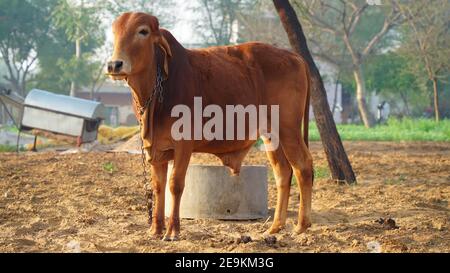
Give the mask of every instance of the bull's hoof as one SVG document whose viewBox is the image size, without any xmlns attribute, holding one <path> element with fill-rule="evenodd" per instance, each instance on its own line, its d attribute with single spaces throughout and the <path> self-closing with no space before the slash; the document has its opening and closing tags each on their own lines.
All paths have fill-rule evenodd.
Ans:
<svg viewBox="0 0 450 273">
<path fill-rule="evenodd" d="M 308 224 L 297 225 L 295 229 L 294 228 L 294 233 L 298 235 L 299 234 L 305 233 L 308 229 L 310 226 L 311 228 L 311 223 L 306 223 Z"/>
<path fill-rule="evenodd" d="M 163 236 L 163 234 L 161 233 L 151 233 L 150 236 L 152 239 L 158 240 L 162 238 Z"/>
<path fill-rule="evenodd" d="M 177 235 L 172 236 L 168 235 L 165 235 L 162 240 L 163 241 L 169 242 L 172 241 L 179 241 L 179 236 Z"/>
<path fill-rule="evenodd" d="M 154 228 L 152 227 L 150 231 L 150 235 L 152 238 L 159 239 L 163 236 L 163 229 L 161 228 Z"/>
<path fill-rule="evenodd" d="M 272 225 L 265 233 L 264 231 L 264 235 L 271 235 L 279 233 L 284 227 L 280 225 Z"/>
</svg>

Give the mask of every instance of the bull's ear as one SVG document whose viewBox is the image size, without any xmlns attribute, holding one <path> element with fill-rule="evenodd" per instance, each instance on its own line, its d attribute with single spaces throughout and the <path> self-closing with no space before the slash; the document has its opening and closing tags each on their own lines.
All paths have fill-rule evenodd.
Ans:
<svg viewBox="0 0 450 273">
<path fill-rule="evenodd" d="M 151 16 L 150 22 L 150 26 L 152 33 L 159 33 L 159 22 L 157 18 L 153 16 Z"/>
<path fill-rule="evenodd" d="M 151 30 L 153 34 L 156 38 L 156 42 L 157 44 L 162 50 L 164 54 L 164 71 L 167 78 L 169 74 L 169 58 L 173 57 L 172 56 L 172 53 L 169 44 L 165 38 L 161 33 L 159 27 L 159 22 L 157 18 L 153 16 L 151 17 L 150 26 Z"/>
<path fill-rule="evenodd" d="M 162 50 L 164 54 L 164 70 L 166 77 L 166 79 L 169 75 L 169 60 L 172 56 L 172 54 L 170 46 L 164 36 L 160 35 L 158 43 L 159 46 Z"/>
</svg>

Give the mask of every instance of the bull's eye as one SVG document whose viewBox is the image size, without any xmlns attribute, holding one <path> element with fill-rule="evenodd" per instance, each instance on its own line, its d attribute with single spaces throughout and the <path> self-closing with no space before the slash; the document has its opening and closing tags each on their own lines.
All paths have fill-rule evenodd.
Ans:
<svg viewBox="0 0 450 273">
<path fill-rule="evenodd" d="M 143 30 L 139 31 L 139 34 L 143 36 L 147 36 L 149 33 L 150 32 L 146 29 L 141 29 Z"/>
</svg>

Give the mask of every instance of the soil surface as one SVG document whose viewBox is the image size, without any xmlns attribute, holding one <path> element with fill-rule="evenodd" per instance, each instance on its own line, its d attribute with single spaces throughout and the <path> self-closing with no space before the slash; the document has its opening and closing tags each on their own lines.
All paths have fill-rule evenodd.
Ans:
<svg viewBox="0 0 450 273">
<path fill-rule="evenodd" d="M 407 143 L 347 142 L 345 145 L 358 179 L 357 186 L 338 185 L 324 176 L 315 180 L 313 199 L 313 225 L 305 234 L 297 235 L 292 234 L 296 221 L 299 198 L 297 185 L 292 186 L 287 227 L 274 238 L 264 238 L 263 233 L 269 227 L 272 218 L 255 221 L 182 220 L 181 240 L 177 242 L 164 242 L 150 237 L 147 222 L 141 178 L 142 171 L 139 154 L 97 152 L 65 154 L 55 152 L 23 153 L 19 155 L 8 153 L 0 154 L 0 252 L 7 252 L 348 252 L 450 252 L 449 218 L 450 214 L 450 143 Z M 311 147 L 316 169 L 326 169 L 326 161 L 320 143 L 312 143 Z M 269 164 L 264 153 L 254 148 L 247 157 L 246 164 Z M 273 176 L 269 174 L 269 214 L 273 216 L 276 194 Z M 219 161 L 212 156 L 196 155 L 192 162 L 210 164 Z"/>
</svg>

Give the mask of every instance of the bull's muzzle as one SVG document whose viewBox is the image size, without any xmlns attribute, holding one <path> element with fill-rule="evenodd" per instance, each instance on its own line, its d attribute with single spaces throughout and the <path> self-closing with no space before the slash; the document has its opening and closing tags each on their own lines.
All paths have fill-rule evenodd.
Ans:
<svg viewBox="0 0 450 273">
<path fill-rule="evenodd" d="M 108 73 L 111 74 L 120 74 L 122 71 L 124 64 L 124 62 L 119 60 L 118 61 L 114 61 L 108 62 L 107 67 Z"/>
</svg>

